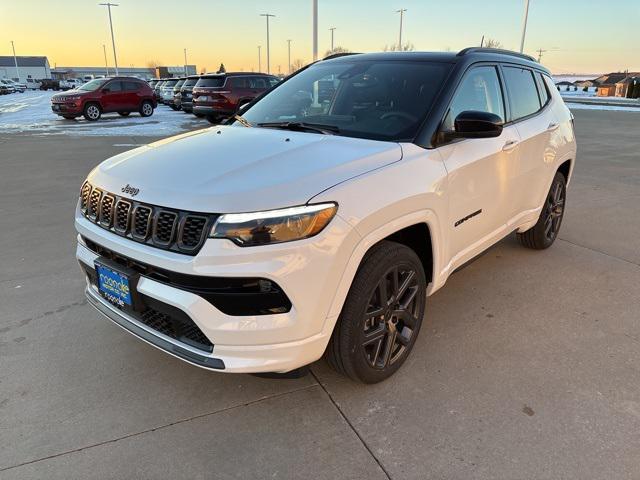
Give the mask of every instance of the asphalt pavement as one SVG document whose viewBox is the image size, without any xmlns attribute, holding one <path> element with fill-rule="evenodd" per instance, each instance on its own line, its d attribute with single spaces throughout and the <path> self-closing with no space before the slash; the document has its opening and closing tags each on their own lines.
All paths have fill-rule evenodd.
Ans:
<svg viewBox="0 0 640 480">
<path fill-rule="evenodd" d="M 151 140 L 147 137 L 80 137 L 0 134 L 0 463 L 1 479 L 165 479 L 252 479 L 273 478 L 354 479 L 638 479 L 640 468 L 640 121 L 639 113 L 575 110 L 579 154 L 559 241 L 547 251 L 524 250 L 511 235 L 449 280 L 448 284 L 427 301 L 427 316 L 413 353 L 400 371 L 388 381 L 372 386 L 358 385 L 334 373 L 322 360 L 314 364 L 306 378 L 284 380 L 212 373 L 190 366 L 149 346 L 111 324 L 86 304 L 83 293 L 84 281 L 74 257 L 73 213 L 79 187 L 88 171 L 105 158 Z"/>
</svg>

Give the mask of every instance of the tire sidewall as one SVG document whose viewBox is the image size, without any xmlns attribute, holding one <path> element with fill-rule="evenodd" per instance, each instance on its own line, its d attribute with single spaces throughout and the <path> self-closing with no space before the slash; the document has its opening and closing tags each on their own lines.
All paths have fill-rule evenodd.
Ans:
<svg viewBox="0 0 640 480">
<path fill-rule="evenodd" d="M 151 102 L 147 100 L 143 101 L 140 107 L 140 115 L 144 117 L 149 117 L 153 115 L 153 106 Z M 145 106 L 148 106 L 146 105 L 150 106 L 150 113 L 145 113 Z"/>
<path fill-rule="evenodd" d="M 540 215 L 540 217 L 535 227 L 535 233 L 537 242 L 545 248 L 547 248 L 553 244 L 557 238 L 562 224 L 566 207 L 566 182 L 563 174 L 557 172 L 554 177 L 548 192 L 544 200 L 544 205 Z M 552 239 L 547 238 L 544 231 L 545 229 L 544 223 L 548 212 L 548 201 L 552 191 L 559 182 L 562 186 L 562 189 L 565 202 L 564 208 L 558 226 L 558 231 Z"/>
<path fill-rule="evenodd" d="M 87 121 L 96 121 L 100 119 L 102 114 L 102 110 L 99 105 L 93 102 L 89 103 L 87 103 L 84 108 L 83 115 Z M 97 108 L 97 112 L 98 112 L 97 116 L 95 118 L 91 118 L 88 112 L 91 107 L 93 107 Z"/>
</svg>

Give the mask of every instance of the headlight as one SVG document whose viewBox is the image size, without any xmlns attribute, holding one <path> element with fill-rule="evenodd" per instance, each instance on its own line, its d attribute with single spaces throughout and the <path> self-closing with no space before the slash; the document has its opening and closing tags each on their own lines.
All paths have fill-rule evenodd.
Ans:
<svg viewBox="0 0 640 480">
<path fill-rule="evenodd" d="M 338 207 L 333 203 L 318 204 L 302 206 L 283 209 L 249 213 L 225 214 L 219 217 L 212 229 L 210 237 L 215 238 L 226 238 L 241 246 L 251 246 L 287 242 L 311 237 L 322 231 L 335 215 Z"/>
</svg>

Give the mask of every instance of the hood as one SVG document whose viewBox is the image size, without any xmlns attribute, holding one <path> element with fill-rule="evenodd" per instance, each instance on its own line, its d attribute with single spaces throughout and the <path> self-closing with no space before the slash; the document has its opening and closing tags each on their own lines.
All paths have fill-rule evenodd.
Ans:
<svg viewBox="0 0 640 480">
<path fill-rule="evenodd" d="M 120 154 L 105 161 L 91 172 L 88 179 L 92 184 L 119 195 L 127 185 L 140 191 L 134 199 L 144 202 L 165 207 L 208 213 L 234 213 L 264 210 L 304 204 L 315 195 L 337 184 L 372 170 L 400 160 L 403 153 L 398 143 L 262 128 L 248 128 L 237 126 L 223 126 L 183 134 Z"/>
</svg>

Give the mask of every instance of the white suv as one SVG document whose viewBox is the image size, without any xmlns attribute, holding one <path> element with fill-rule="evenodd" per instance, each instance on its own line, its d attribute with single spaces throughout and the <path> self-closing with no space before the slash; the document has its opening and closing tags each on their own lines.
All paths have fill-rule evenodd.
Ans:
<svg viewBox="0 0 640 480">
<path fill-rule="evenodd" d="M 333 367 L 356 380 L 371 383 L 385 379 L 401 366 L 415 344 L 423 319 L 427 297 L 443 286 L 451 273 L 514 230 L 527 248 L 545 249 L 556 239 L 564 213 L 566 188 L 573 169 L 576 152 L 572 116 L 554 86 L 548 71 L 529 57 L 511 52 L 473 48 L 456 53 L 383 53 L 334 56 L 304 68 L 252 102 L 227 125 L 183 134 L 117 155 L 96 167 L 82 186 L 76 213 L 77 257 L 86 275 L 88 302 L 113 321 L 154 346 L 195 365 L 225 372 L 290 372 L 326 356 Z"/>
</svg>

